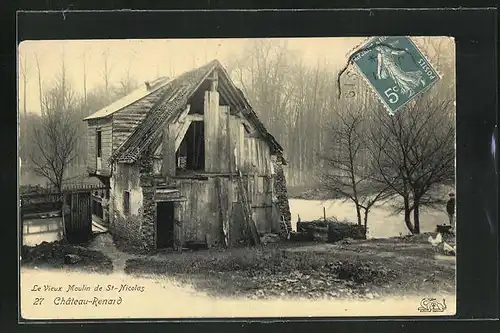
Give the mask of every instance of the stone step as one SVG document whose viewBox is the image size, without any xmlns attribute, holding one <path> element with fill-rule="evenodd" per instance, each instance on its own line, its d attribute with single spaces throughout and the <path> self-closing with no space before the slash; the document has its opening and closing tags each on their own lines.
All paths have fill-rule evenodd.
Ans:
<svg viewBox="0 0 500 333">
<path fill-rule="evenodd" d="M 176 190 L 180 190 L 178 186 L 170 184 L 157 184 L 156 187 L 156 189 L 161 189 Z"/>
<path fill-rule="evenodd" d="M 167 188 L 158 188 L 157 186 L 156 191 L 156 193 L 179 193 L 180 191 L 179 189 Z"/>
</svg>

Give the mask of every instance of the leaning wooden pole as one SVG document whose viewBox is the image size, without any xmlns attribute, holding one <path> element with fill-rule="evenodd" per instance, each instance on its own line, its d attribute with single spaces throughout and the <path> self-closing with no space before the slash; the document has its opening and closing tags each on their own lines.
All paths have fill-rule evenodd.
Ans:
<svg viewBox="0 0 500 333">
<path fill-rule="evenodd" d="M 243 183 L 243 178 L 241 172 L 242 171 L 238 171 L 238 182 L 240 194 L 242 208 L 244 213 L 243 212 L 245 222 L 250 232 L 253 245 L 260 245 L 261 243 L 260 237 L 258 233 L 257 228 L 254 221 L 253 221 L 251 212 L 251 208 L 248 201 L 248 197 L 245 189 Z"/>
</svg>

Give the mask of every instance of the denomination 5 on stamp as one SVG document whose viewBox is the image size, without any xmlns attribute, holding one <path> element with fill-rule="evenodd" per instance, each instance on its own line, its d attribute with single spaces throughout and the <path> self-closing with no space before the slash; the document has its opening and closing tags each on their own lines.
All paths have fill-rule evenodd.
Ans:
<svg viewBox="0 0 500 333">
<path fill-rule="evenodd" d="M 388 37 L 374 37 L 358 48 L 351 56 L 352 61 L 374 90 L 390 113 L 393 114 L 417 96 L 428 89 L 441 78 L 439 75 L 415 44 L 409 37 L 393 36 Z"/>
</svg>

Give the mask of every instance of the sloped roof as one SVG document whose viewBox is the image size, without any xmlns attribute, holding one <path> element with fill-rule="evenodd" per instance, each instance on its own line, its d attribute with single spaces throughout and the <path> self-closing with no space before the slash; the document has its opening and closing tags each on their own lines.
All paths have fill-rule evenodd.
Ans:
<svg viewBox="0 0 500 333">
<path fill-rule="evenodd" d="M 120 110 L 155 92 L 156 91 L 167 84 L 169 80 L 167 77 L 161 77 L 156 80 L 150 83 L 152 89 L 148 89 L 146 85 L 142 85 L 137 89 L 133 91 L 129 94 L 108 105 L 82 120 L 87 120 L 107 117 Z"/>
<path fill-rule="evenodd" d="M 189 99 L 205 80 L 215 69 L 219 70 L 219 89 L 221 93 L 229 96 L 231 108 L 242 112 L 256 127 L 273 149 L 281 152 L 282 148 L 272 135 L 268 133 L 264 126 L 260 121 L 241 91 L 235 87 L 230 79 L 228 74 L 218 60 L 214 60 L 209 63 L 196 69 L 189 71 L 170 81 L 164 85 L 164 93 L 162 97 L 162 101 L 150 110 L 144 120 L 140 123 L 132 134 L 111 156 L 110 162 L 117 160 L 123 163 L 132 163 L 136 161 L 146 149 L 154 143 L 158 143 L 161 139 L 164 125 L 167 121 L 184 110 L 187 104 Z"/>
</svg>

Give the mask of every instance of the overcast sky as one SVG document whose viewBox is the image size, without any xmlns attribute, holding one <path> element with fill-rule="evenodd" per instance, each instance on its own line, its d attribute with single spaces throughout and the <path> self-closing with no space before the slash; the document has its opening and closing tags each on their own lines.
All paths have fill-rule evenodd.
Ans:
<svg viewBox="0 0 500 333">
<path fill-rule="evenodd" d="M 95 86 L 103 84 L 103 53 L 109 53 L 109 63 L 111 67 L 111 82 L 117 82 L 125 76 L 125 72 L 130 68 L 130 74 L 141 82 L 161 76 L 175 76 L 195 67 L 200 66 L 214 59 L 219 59 L 224 65 L 231 56 L 241 54 L 249 40 L 247 39 L 150 39 L 148 40 L 78 40 L 56 41 L 24 41 L 19 48 L 19 62 L 26 58 L 28 66 L 29 78 L 27 85 L 27 110 L 39 112 L 38 79 L 34 54 L 38 56 L 40 64 L 43 84 L 48 87 L 60 70 L 61 62 L 61 56 L 64 51 L 69 78 L 75 90 L 79 92 L 83 91 L 83 55 L 86 51 L 87 65 L 87 88 L 89 92 Z M 296 38 L 287 40 L 289 48 L 295 50 L 298 56 L 303 58 L 304 63 L 314 65 L 320 60 L 335 64 L 343 61 L 347 52 L 365 39 L 363 38 Z M 19 87 L 20 107 L 22 107 L 22 99 L 23 87 L 19 80 Z"/>
<path fill-rule="evenodd" d="M 103 84 L 103 54 L 107 52 L 109 56 L 109 64 L 111 68 L 111 82 L 116 83 L 125 76 L 125 72 L 130 68 L 130 74 L 137 79 L 139 83 L 156 78 L 158 74 L 162 76 L 175 76 L 195 67 L 200 66 L 214 59 L 218 59 L 224 64 L 233 56 L 237 56 L 242 53 L 248 43 L 249 39 L 150 39 L 146 40 L 77 40 L 55 41 L 26 41 L 19 45 L 19 62 L 26 58 L 29 77 L 27 85 L 27 107 L 29 111 L 39 112 L 38 80 L 34 55 L 38 56 L 40 64 L 43 85 L 49 86 L 61 69 L 61 56 L 64 52 L 68 77 L 75 90 L 79 93 L 83 92 L 83 64 L 82 55 L 86 52 L 87 74 L 87 90 L 91 91 L 93 87 Z M 304 64 L 316 65 L 318 61 L 326 62 L 335 68 L 339 68 L 345 65 L 346 55 L 354 48 L 365 40 L 365 38 L 339 38 L 301 38 L 273 39 L 277 41 L 286 41 L 289 48 L 295 51 L 296 57 L 302 58 Z M 19 91 L 20 107 L 23 108 L 22 101 L 23 87 L 19 79 Z"/>
</svg>

